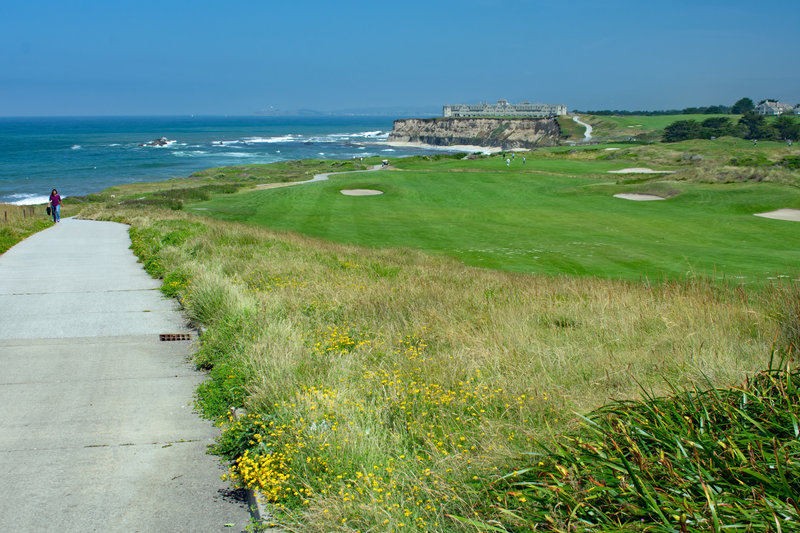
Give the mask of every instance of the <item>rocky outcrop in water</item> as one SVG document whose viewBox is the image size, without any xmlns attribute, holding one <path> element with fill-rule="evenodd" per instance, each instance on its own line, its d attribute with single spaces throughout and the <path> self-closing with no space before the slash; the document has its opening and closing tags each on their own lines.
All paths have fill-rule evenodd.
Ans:
<svg viewBox="0 0 800 533">
<path fill-rule="evenodd" d="M 153 146 L 160 147 L 167 146 L 172 142 L 165 137 L 161 137 L 163 138 L 158 138 L 148 143 L 139 143 L 139 147 L 146 146 Z"/>
<path fill-rule="evenodd" d="M 395 119 L 393 129 L 388 138 L 389 142 L 405 142 L 422 143 L 437 146 L 471 145 L 485 147 L 500 147 L 504 149 L 531 148 L 538 146 L 557 144 L 561 131 L 556 118 L 531 118 L 511 119 L 489 118 L 435 118 L 431 119 Z"/>
</svg>

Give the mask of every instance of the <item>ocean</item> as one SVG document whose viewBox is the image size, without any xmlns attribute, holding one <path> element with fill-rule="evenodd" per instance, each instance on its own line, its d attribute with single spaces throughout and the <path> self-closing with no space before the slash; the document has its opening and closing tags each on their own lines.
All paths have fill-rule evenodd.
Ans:
<svg viewBox="0 0 800 533">
<path fill-rule="evenodd" d="M 346 159 L 371 156 L 396 157 L 431 153 L 433 149 L 391 147 L 385 144 L 394 120 L 389 117 L 183 117 L 4 118 L 0 118 L 0 202 L 22 205 L 44 203 L 54 187 L 66 198 L 98 192 L 112 185 L 188 176 L 195 171 L 213 167 L 311 158 Z M 152 140 L 167 138 L 165 146 L 149 146 Z"/>
</svg>

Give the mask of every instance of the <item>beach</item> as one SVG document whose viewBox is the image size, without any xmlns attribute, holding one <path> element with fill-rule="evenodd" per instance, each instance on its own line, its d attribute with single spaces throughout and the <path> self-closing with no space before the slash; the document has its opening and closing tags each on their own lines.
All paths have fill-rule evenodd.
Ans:
<svg viewBox="0 0 800 533">
<path fill-rule="evenodd" d="M 434 150 L 438 151 L 461 152 L 492 154 L 503 152 L 526 152 L 531 150 L 527 148 L 520 148 L 504 149 L 501 147 L 491 147 L 472 145 L 461 145 L 441 146 L 431 145 L 419 142 L 387 141 L 383 144 L 392 147 L 407 149 Z"/>
</svg>

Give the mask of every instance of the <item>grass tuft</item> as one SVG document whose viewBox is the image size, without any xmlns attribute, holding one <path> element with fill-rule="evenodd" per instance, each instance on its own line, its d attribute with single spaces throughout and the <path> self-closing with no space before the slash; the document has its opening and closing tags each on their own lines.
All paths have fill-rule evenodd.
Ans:
<svg viewBox="0 0 800 533">
<path fill-rule="evenodd" d="M 800 512 L 796 495 L 800 494 L 800 371 L 785 367 L 758 373 L 741 387 L 680 390 L 665 398 L 646 395 L 645 400 L 612 402 L 583 417 L 580 431 L 530 455 L 529 463 L 501 478 L 489 493 L 501 515 L 512 518 L 505 523 L 513 530 L 521 525 L 540 524 L 543 530 L 566 531 L 624 530 L 629 531 L 786 531 L 800 529 Z"/>
</svg>

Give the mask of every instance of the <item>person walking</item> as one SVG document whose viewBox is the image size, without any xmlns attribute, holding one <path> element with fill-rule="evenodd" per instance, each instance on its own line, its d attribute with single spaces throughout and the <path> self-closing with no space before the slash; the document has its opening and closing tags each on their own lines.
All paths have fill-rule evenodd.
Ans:
<svg viewBox="0 0 800 533">
<path fill-rule="evenodd" d="M 53 219 L 54 223 L 60 222 L 60 207 L 62 202 L 61 198 L 56 189 L 53 189 L 49 198 L 51 208 L 51 212 Z"/>
</svg>

